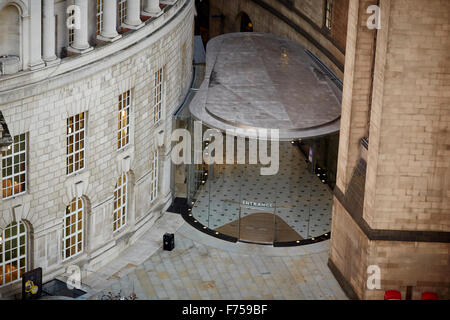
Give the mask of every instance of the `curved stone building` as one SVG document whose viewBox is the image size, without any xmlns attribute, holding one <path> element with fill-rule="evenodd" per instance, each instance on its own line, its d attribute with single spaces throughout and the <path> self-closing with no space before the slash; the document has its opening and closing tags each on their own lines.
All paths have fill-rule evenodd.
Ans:
<svg viewBox="0 0 450 320">
<path fill-rule="evenodd" d="M 0 201 L 0 297 L 19 291 L 21 274 L 34 268 L 43 267 L 44 281 L 65 272 L 68 265 L 78 264 L 94 271 L 104 265 L 137 239 L 142 232 L 149 228 L 171 203 L 172 192 L 169 178 L 171 168 L 169 134 L 172 130 L 172 115 L 184 99 L 192 79 L 194 4 L 193 0 L 119 0 L 0 0 L 0 109 L 4 120 L 3 139 L 8 131 L 13 140 L 13 144 L 5 144 L 2 160 L 2 197 Z"/>
<path fill-rule="evenodd" d="M 23 0 L 0 0 L 0 144 L 2 169 L 0 211 L 0 298 L 9 298 L 20 292 L 22 273 L 39 267 L 43 268 L 44 283 L 68 273 L 68 266 L 76 265 L 92 275 L 128 252 L 156 227 L 166 211 L 182 213 L 186 233 L 198 231 L 203 242 L 213 239 L 201 233 L 233 242 L 251 242 L 256 256 L 264 250 L 285 250 L 303 256 L 288 268 L 294 276 L 290 281 L 279 274 L 276 280 L 290 285 L 288 298 L 334 298 L 320 285 L 319 274 L 353 299 L 382 299 L 387 290 L 397 290 L 405 300 L 421 300 L 423 292 L 434 293 L 441 299 L 450 299 L 450 77 L 450 0 Z M 253 89 L 265 81 L 271 85 L 259 90 L 290 102 L 293 119 L 301 117 L 296 99 L 300 101 L 301 75 L 290 82 L 276 67 L 287 61 L 301 58 L 311 82 L 325 84 L 333 95 L 333 128 L 325 135 L 285 135 L 279 174 L 262 180 L 256 170 L 235 166 L 216 166 L 202 162 L 188 165 L 171 163 L 171 133 L 180 127 L 194 133 L 199 128 L 199 145 L 207 151 L 212 140 L 201 141 L 202 134 L 213 127 L 222 132 L 246 110 L 251 126 L 258 127 L 277 112 L 252 112 L 253 95 L 246 93 L 227 111 L 227 95 L 216 94 L 226 83 L 242 75 L 240 83 L 226 94 L 239 93 L 242 85 Z M 200 282 L 189 281 L 214 293 L 213 298 L 221 297 L 213 281 Z M 311 113 L 319 117 L 330 108 L 330 102 L 317 109 L 317 100 L 311 99 Z M 242 225 L 252 230 L 251 235 L 271 234 L 268 240 L 241 237 Z M 324 257 L 311 263 L 300 261 L 320 246 Z M 274 259 L 260 260 L 266 261 L 267 275 L 283 269 Z M 244 73 L 252 68 L 270 72 L 271 77 L 250 77 Z M 254 41 L 258 37 L 278 40 L 273 48 Z M 195 49 L 215 37 L 206 56 Z M 199 279 L 210 270 L 198 260 L 192 269 L 200 269 Z M 257 219 L 242 219 L 240 210 L 245 206 Z M 227 53 L 218 42 L 237 38 Z M 287 217 L 284 224 L 277 224 L 277 208 Z M 146 285 L 156 279 L 156 287 L 163 288 L 155 274 L 144 281 Z M 206 257 L 210 247 L 204 246 L 198 256 Z M 158 257 L 150 265 L 165 268 Z M 199 249 L 185 246 L 181 255 Z M 273 65 L 263 57 L 279 57 Z M 275 93 L 265 89 L 285 85 Z M 110 267 L 108 277 L 121 271 Z M 314 98 L 316 91 L 301 87 Z M 228 273 L 223 286 L 232 285 Z M 249 280 L 261 278 L 260 270 L 255 274 Z M 211 105 L 196 103 L 202 98 Z M 264 222 L 262 227 L 255 224 L 258 219 Z M 285 200 L 280 208 L 272 205 Z"/>
</svg>

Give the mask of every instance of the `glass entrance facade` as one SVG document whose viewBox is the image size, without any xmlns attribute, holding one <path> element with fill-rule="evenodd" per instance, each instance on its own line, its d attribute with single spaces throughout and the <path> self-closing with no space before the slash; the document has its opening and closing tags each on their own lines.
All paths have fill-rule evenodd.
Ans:
<svg viewBox="0 0 450 320">
<path fill-rule="evenodd" d="M 315 166 L 317 159 L 309 160 L 302 151 L 302 145 L 299 141 L 279 143 L 279 171 L 273 175 L 261 175 L 261 164 L 248 164 L 248 152 L 246 164 L 215 164 L 211 165 L 203 164 L 192 164 L 186 166 L 189 214 L 202 228 L 246 242 L 262 244 L 291 243 L 301 243 L 305 240 L 328 236 L 331 229 L 332 192 L 328 180 L 317 174 Z M 203 150 L 207 150 L 209 142 L 203 142 Z M 209 128 L 203 127 L 203 133 Z M 246 146 L 248 151 L 248 143 L 247 139 Z"/>
</svg>

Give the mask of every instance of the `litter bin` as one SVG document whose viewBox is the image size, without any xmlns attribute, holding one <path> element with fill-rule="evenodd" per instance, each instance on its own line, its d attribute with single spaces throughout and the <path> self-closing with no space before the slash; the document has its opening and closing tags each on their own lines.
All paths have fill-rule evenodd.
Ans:
<svg viewBox="0 0 450 320">
<path fill-rule="evenodd" d="M 174 234 L 169 233 L 165 233 L 163 237 L 163 249 L 166 251 L 172 251 L 174 248 Z"/>
</svg>

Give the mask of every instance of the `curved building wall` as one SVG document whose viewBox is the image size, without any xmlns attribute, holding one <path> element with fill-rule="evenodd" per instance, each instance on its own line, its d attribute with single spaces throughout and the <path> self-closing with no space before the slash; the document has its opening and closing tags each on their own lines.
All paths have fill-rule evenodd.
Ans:
<svg viewBox="0 0 450 320">
<path fill-rule="evenodd" d="M 21 72 L 11 76 L 0 77 L 0 107 L 12 136 L 26 135 L 26 191 L 14 197 L 8 197 L 8 191 L 0 202 L 0 231 L 15 221 L 25 221 L 28 233 L 27 258 L 27 270 L 42 266 L 45 281 L 65 272 L 67 267 L 74 264 L 94 271 L 116 256 L 128 246 L 162 214 L 172 200 L 170 148 L 170 133 L 172 129 L 172 115 L 183 101 L 192 78 L 194 2 L 190 0 L 178 0 L 171 6 L 167 6 L 163 14 L 150 20 L 141 29 L 123 34 L 121 39 L 98 48 L 86 54 L 63 59 L 59 64 L 34 71 Z M 63 239 L 66 210 L 74 198 L 82 199 L 83 210 L 83 251 L 72 258 L 64 259 Z M 84 135 L 84 169 L 69 175 L 67 169 L 68 119 L 83 112 L 87 120 Z M 129 142 L 124 148 L 118 149 L 118 105 L 120 96 L 128 91 L 130 96 L 129 111 Z M 114 233 L 115 194 L 119 178 L 124 174 L 127 182 L 126 225 Z M 0 285 L 0 298 L 20 289 L 20 281 L 13 284 Z M 161 119 L 155 124 L 155 92 L 161 92 Z M 160 91 L 155 86 L 155 77 L 158 70 L 162 70 Z M 155 167 L 154 155 L 157 155 L 157 171 Z"/>
<path fill-rule="evenodd" d="M 241 24 L 240 18 L 242 13 L 247 13 L 252 23 L 254 32 L 263 32 L 272 33 L 296 41 L 315 54 L 342 80 L 344 71 L 348 13 L 348 0 L 235 0 L 222 1 L 218 0 L 210 0 L 210 15 L 209 37 L 211 38 L 224 33 L 239 32 Z M 327 2 L 331 4 L 330 25 L 326 25 L 326 8 Z"/>
</svg>

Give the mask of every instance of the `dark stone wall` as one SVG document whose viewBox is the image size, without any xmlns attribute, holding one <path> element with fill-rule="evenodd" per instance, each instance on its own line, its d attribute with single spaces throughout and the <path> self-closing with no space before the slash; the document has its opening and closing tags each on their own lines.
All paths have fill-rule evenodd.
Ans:
<svg viewBox="0 0 450 320">
<path fill-rule="evenodd" d="M 244 12 L 249 16 L 253 24 L 253 32 L 268 32 L 294 40 L 313 52 L 342 79 L 344 70 L 347 27 L 347 14 L 349 0 L 334 0 L 332 27 L 331 31 L 325 28 L 325 0 L 224 0 L 210 0 L 210 12 L 209 37 L 212 38 L 221 34 L 240 31 L 241 16 Z"/>
</svg>

